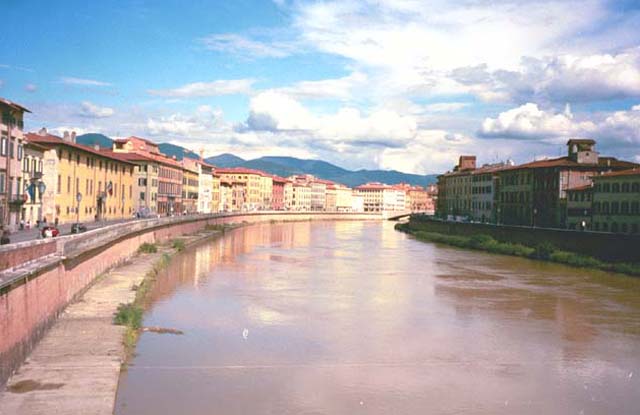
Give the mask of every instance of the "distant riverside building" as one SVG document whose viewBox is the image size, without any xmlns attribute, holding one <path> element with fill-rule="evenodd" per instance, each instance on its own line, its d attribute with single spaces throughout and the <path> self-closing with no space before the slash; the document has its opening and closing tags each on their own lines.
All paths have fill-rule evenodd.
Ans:
<svg viewBox="0 0 640 415">
<path fill-rule="evenodd" d="M 142 206 L 143 203 L 152 210 L 162 215 L 179 214 L 182 210 L 183 168 L 179 162 L 161 153 L 157 144 L 147 139 L 133 136 L 124 139 L 114 140 L 113 153 L 122 154 L 127 154 L 126 158 L 138 164 L 138 182 L 136 182 L 138 198 L 138 206 Z"/>
<path fill-rule="evenodd" d="M 344 212 L 349 212 L 353 210 L 353 191 L 352 189 L 340 184 L 330 182 L 326 188 L 326 197 L 325 208 L 327 211 Z"/>
<path fill-rule="evenodd" d="M 244 196 L 243 209 L 250 211 L 271 209 L 271 202 L 272 180 L 266 173 L 258 170 L 242 168 L 237 168 L 220 168 L 216 169 L 217 174 L 221 177 L 221 180 L 231 184 L 236 183 L 243 183 L 246 192 Z"/>
<path fill-rule="evenodd" d="M 406 211 L 405 191 L 382 183 L 373 182 L 364 184 L 354 188 L 354 195 L 363 197 L 364 212 L 377 212 Z"/>
<path fill-rule="evenodd" d="M 593 177 L 593 203 L 592 230 L 619 233 L 629 233 L 636 234 L 640 232 L 640 168 L 626 170 L 607 173 Z"/>
<path fill-rule="evenodd" d="M 293 184 L 292 182 L 290 204 L 291 205 L 287 206 L 288 210 L 299 211 L 311 211 L 311 188 L 306 184 L 298 183 L 294 182 Z"/>
<path fill-rule="evenodd" d="M 24 124 L 23 119 L 25 113 L 30 111 L 24 107 L 14 102 L 0 98 L 0 111 L 2 116 L 0 120 L 0 225 L 11 230 L 16 229 L 19 224 L 22 206 L 25 202 L 24 187 L 22 168 L 22 159 L 24 154 L 23 131 Z"/>
<path fill-rule="evenodd" d="M 62 138 L 49 134 L 45 128 L 36 133 L 30 133 L 26 135 L 28 141 L 45 148 L 43 176 L 47 189 L 43 198 L 43 217 L 49 222 L 70 223 L 78 221 L 107 220 L 130 218 L 134 210 L 133 199 L 134 171 L 135 164 L 117 154 L 103 152 L 75 143 L 75 133 L 65 134 Z"/>
<path fill-rule="evenodd" d="M 179 213 L 192 214 L 198 212 L 198 199 L 200 187 L 199 186 L 200 162 L 196 160 L 185 157 L 181 160 L 181 163 L 183 176 L 182 189 L 182 211 Z"/>
<path fill-rule="evenodd" d="M 215 168 L 213 168 L 212 181 L 212 212 L 218 212 L 223 211 L 222 206 L 222 202 L 221 185 L 220 176 L 216 173 Z"/>
<path fill-rule="evenodd" d="M 551 159 L 540 160 L 519 165 L 512 165 L 508 163 L 501 165 L 492 165 L 476 168 L 474 156 L 463 156 L 454 171 L 438 176 L 438 192 L 437 214 L 441 217 L 458 220 L 486 221 L 500 224 L 565 228 L 571 223 L 575 224 L 575 218 L 568 219 L 567 191 L 590 184 L 593 176 L 612 171 L 617 171 L 637 167 L 635 163 L 621 161 L 611 157 L 600 157 L 595 149 L 595 140 L 573 139 L 567 142 L 567 156 Z"/>
<path fill-rule="evenodd" d="M 217 212 L 217 207 L 214 208 L 213 203 L 213 192 L 214 188 L 213 171 L 213 166 L 210 165 L 204 162 L 201 158 L 198 164 L 199 171 L 198 188 L 198 213 L 208 213 Z M 218 193 L 219 191 L 219 183 L 218 185 Z"/>
<path fill-rule="evenodd" d="M 287 185 L 291 185 L 290 181 L 284 178 L 277 176 L 272 176 L 272 210 L 285 210 L 285 188 Z"/>
</svg>

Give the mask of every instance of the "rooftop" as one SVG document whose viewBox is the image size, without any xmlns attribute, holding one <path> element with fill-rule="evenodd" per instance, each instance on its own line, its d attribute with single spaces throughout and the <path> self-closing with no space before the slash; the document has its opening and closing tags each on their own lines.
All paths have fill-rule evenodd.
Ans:
<svg viewBox="0 0 640 415">
<path fill-rule="evenodd" d="M 14 109 L 19 111 L 31 113 L 32 112 L 25 107 L 12 101 L 0 97 L 0 103 L 4 104 Z"/>
<path fill-rule="evenodd" d="M 112 153 L 97 150 L 91 147 L 63 140 L 62 138 L 48 133 L 41 135 L 37 133 L 27 133 L 25 136 L 28 142 L 36 143 L 42 145 L 61 145 L 73 148 L 99 156 L 131 164 L 135 164 L 129 160 L 122 157 L 122 153 Z"/>
</svg>

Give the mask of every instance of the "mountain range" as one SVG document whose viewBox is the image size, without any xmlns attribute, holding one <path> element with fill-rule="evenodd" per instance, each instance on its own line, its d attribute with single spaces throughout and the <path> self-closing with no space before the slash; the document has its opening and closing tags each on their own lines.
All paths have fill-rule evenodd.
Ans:
<svg viewBox="0 0 640 415">
<path fill-rule="evenodd" d="M 299 174 L 311 174 L 322 179 L 329 180 L 352 187 L 369 182 L 378 182 L 390 184 L 403 183 L 424 186 L 436 182 L 437 175 L 420 175 L 404 173 L 393 170 L 363 170 L 351 171 L 321 160 L 309 160 L 290 157 L 268 156 L 250 160 L 246 160 L 232 154 L 226 153 L 204 159 L 206 162 L 218 167 L 241 167 L 261 170 L 268 173 L 284 177 Z M 113 140 L 105 135 L 96 133 L 80 134 L 76 139 L 77 143 L 93 147 L 97 145 L 102 148 L 111 148 Z M 185 157 L 199 159 L 198 154 L 181 146 L 169 143 L 159 143 L 160 151 L 170 157 L 174 156 L 179 160 Z"/>
<path fill-rule="evenodd" d="M 393 170 L 364 170 L 351 171 L 321 160 L 308 160 L 291 157 L 268 156 L 250 160 L 245 160 L 235 155 L 227 153 L 205 159 L 210 164 L 220 167 L 242 167 L 261 170 L 279 176 L 286 177 L 297 174 L 311 174 L 322 179 L 334 181 L 349 186 L 356 186 L 369 182 L 378 182 L 390 184 L 403 183 L 424 186 L 436 182 L 437 175 L 420 175 L 404 173 Z"/>
</svg>

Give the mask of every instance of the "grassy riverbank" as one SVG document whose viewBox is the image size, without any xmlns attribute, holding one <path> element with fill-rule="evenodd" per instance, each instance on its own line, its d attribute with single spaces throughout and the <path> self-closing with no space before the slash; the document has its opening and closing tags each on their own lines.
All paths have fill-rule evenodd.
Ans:
<svg viewBox="0 0 640 415">
<path fill-rule="evenodd" d="M 608 263 L 595 258 L 571 252 L 560 250 L 548 243 L 542 243 L 535 246 L 528 246 L 520 244 L 499 241 L 488 235 L 483 234 L 468 236 L 451 235 L 414 229 L 410 223 L 401 223 L 396 225 L 395 229 L 410 234 L 419 240 L 446 244 L 462 248 L 478 250 L 499 254 L 503 254 L 553 262 L 574 266 L 622 273 L 636 276 L 640 276 L 640 264 L 618 263 Z"/>
</svg>

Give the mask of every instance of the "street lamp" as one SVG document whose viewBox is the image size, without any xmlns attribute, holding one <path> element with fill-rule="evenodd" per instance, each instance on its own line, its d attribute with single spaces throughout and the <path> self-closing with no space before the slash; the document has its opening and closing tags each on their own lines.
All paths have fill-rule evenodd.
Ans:
<svg viewBox="0 0 640 415">
<path fill-rule="evenodd" d="M 43 196 L 46 190 L 46 185 L 43 180 L 38 183 L 38 184 L 39 197 L 41 204 L 43 200 Z"/>
<path fill-rule="evenodd" d="M 537 226 L 536 225 L 536 221 L 537 213 L 538 213 L 537 208 L 534 208 L 533 211 L 533 227 Z"/>
<path fill-rule="evenodd" d="M 80 209 L 80 203 L 82 199 L 83 196 L 82 195 L 79 191 L 76 195 L 77 207 L 77 221 L 75 222 L 79 223 L 79 216 L 80 212 L 79 207 Z"/>
</svg>

